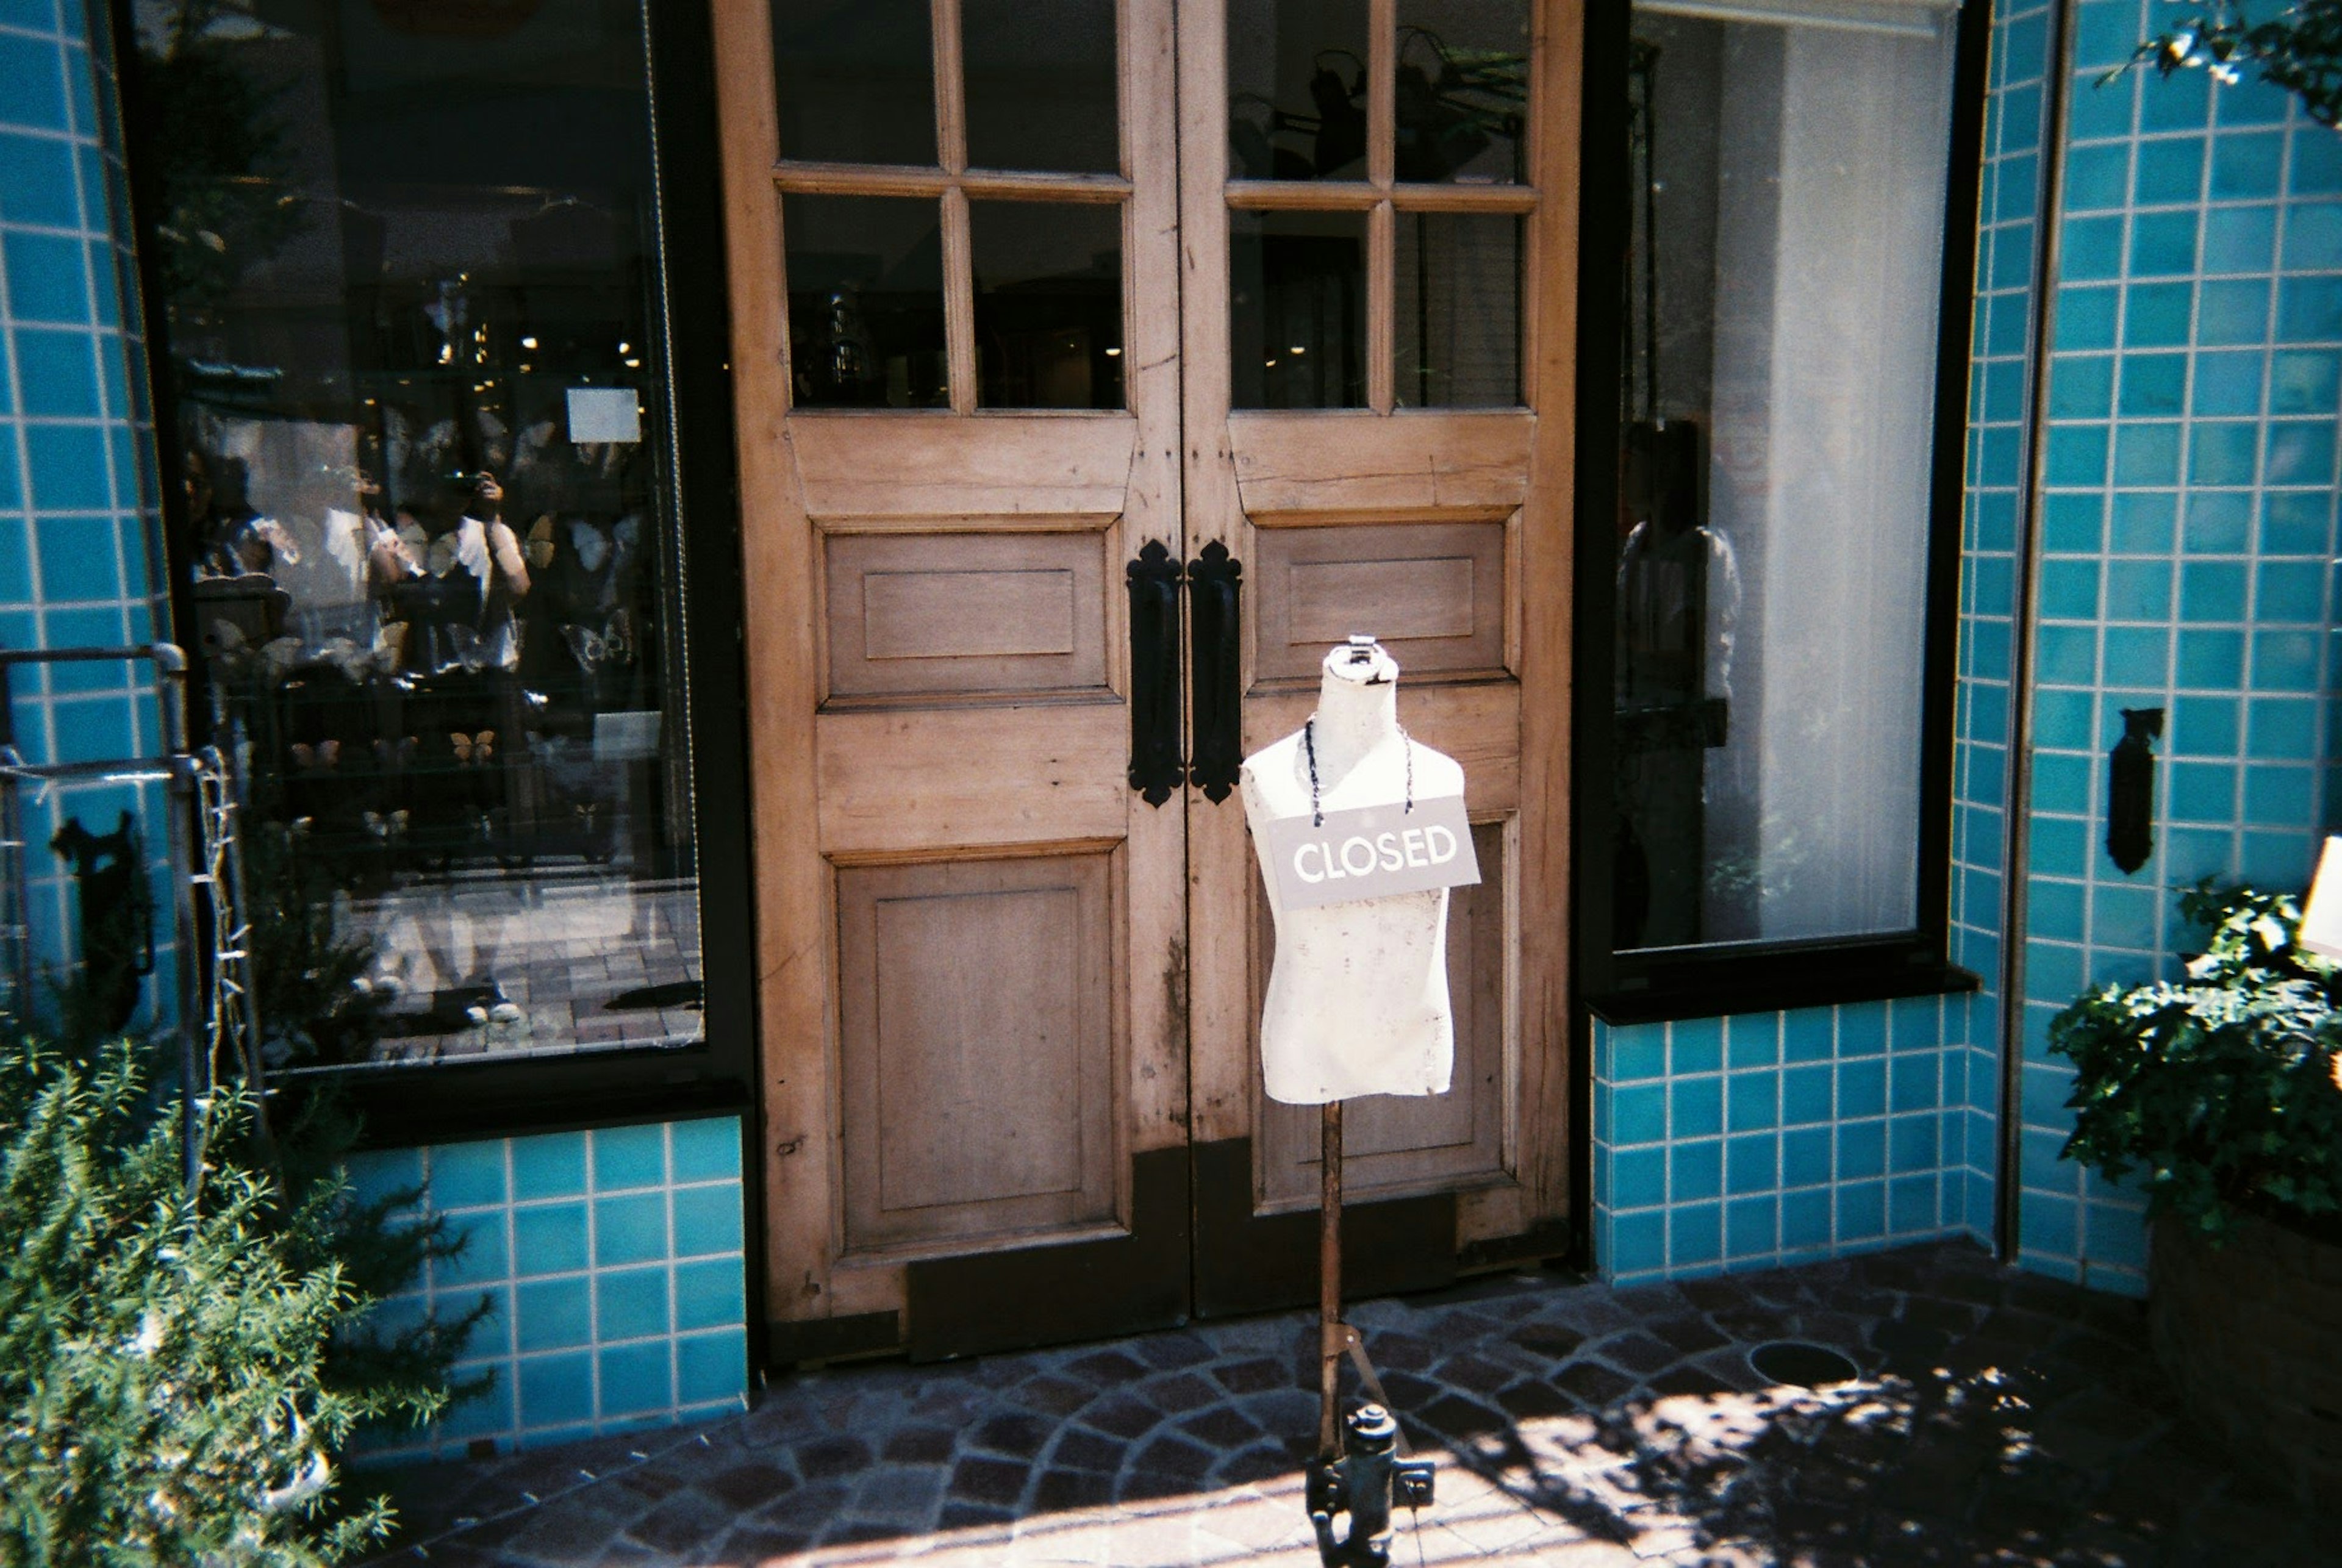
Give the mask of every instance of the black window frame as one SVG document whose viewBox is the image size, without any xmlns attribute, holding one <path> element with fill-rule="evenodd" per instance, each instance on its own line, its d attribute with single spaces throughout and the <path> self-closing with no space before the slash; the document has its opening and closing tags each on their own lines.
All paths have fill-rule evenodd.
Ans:
<svg viewBox="0 0 2342 1568">
<path fill-rule="evenodd" d="M 757 1029 L 738 485 L 722 193 L 708 173 L 721 165 L 711 0 L 657 0 L 645 5 L 667 355 L 674 375 L 667 392 L 676 455 L 673 507 L 681 525 L 684 594 L 680 634 L 686 652 L 703 984 L 702 1037 L 696 1044 L 337 1069 L 275 1086 L 295 1100 L 329 1083 L 362 1120 L 361 1146 L 394 1147 L 735 1114 L 742 1118 L 748 1235 L 756 1235 L 761 1202 L 756 1108 Z M 138 235 L 140 305 L 148 348 L 144 385 L 156 452 L 177 451 L 176 409 L 165 381 L 171 357 L 155 245 L 145 244 L 155 204 L 137 155 L 145 108 L 139 87 L 133 0 L 110 0 L 135 232 Z M 165 562 L 175 634 L 196 667 L 189 685 L 201 689 L 201 654 L 185 561 Z M 183 491 L 162 485 L 166 540 L 189 538 Z"/>
<path fill-rule="evenodd" d="M 1612 945 L 1615 635 L 1622 358 L 1613 305 L 1624 285 L 1633 197 L 1628 180 L 1630 0 L 1594 0 L 1586 13 L 1581 159 L 1574 559 L 1577 591 L 1575 610 L 1572 814 L 1574 990 L 1586 1011 L 1615 1025 L 1976 990 L 1979 978 L 1948 961 L 1958 614 L 1974 288 L 1991 21 L 1988 0 L 1963 0 L 1956 26 L 1930 478 L 1919 758 L 1921 784 L 1915 928 L 1852 936 L 1616 952 Z"/>
</svg>

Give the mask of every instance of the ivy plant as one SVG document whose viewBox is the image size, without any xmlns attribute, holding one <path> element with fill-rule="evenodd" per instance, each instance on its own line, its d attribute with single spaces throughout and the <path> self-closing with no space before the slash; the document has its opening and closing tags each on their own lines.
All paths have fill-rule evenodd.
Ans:
<svg viewBox="0 0 2342 1568">
<path fill-rule="evenodd" d="M 2143 1171 L 2150 1212 L 2217 1236 L 2246 1209 L 2323 1224 L 2342 1210 L 2342 1018 L 2335 1005 L 2342 968 L 2297 944 L 2302 910 L 2294 895 L 2200 884 L 2181 897 L 2181 911 L 2193 924 L 2210 930 L 2207 946 L 2177 982 L 2093 988 L 2050 1024 L 2050 1051 L 2072 1059 L 2078 1072 L 2069 1101 L 2076 1123 L 2063 1154 L 2116 1181 Z"/>
</svg>

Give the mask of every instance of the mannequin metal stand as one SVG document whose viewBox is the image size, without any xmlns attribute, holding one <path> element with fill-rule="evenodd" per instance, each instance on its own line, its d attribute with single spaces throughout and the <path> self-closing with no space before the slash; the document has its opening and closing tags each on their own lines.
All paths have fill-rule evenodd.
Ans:
<svg viewBox="0 0 2342 1568">
<path fill-rule="evenodd" d="M 1343 1102 L 1332 1099 L 1321 1106 L 1321 1204 L 1319 1336 L 1320 1391 L 1319 1453 L 1307 1471 L 1305 1498 L 1325 1568 L 1385 1568 L 1389 1561 L 1394 1504 L 1420 1508 L 1434 1501 L 1432 1463 L 1408 1457 L 1406 1442 L 1356 1329 L 1340 1320 Z M 1339 1364 L 1347 1355 L 1375 1403 L 1363 1403 L 1344 1421 L 1337 1421 Z M 1336 1540 L 1332 1520 L 1342 1513 L 1350 1518 L 1346 1538 Z"/>
</svg>

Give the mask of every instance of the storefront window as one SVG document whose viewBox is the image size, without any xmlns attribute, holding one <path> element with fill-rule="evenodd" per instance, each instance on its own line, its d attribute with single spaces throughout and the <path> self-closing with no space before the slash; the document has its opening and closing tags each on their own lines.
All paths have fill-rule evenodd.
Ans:
<svg viewBox="0 0 2342 1568">
<path fill-rule="evenodd" d="M 1631 252 L 1619 317 L 1625 342 L 1617 564 L 1614 943 L 1620 950 L 1905 933 L 1917 927 L 1923 694 L 1939 314 L 1956 14 L 1927 0 L 1664 0 L 1635 5 L 1629 76 Z"/>
<path fill-rule="evenodd" d="M 265 1034 L 280 1071 L 676 1044 L 699 1039 L 702 974 L 653 143 L 645 14 L 608 0 L 284 0 L 246 7 L 208 0 L 139 0 L 132 86 L 133 162 L 158 298 L 160 423 L 185 494 L 173 551 L 207 675 L 213 733 L 241 774 L 246 891 Z"/>
</svg>

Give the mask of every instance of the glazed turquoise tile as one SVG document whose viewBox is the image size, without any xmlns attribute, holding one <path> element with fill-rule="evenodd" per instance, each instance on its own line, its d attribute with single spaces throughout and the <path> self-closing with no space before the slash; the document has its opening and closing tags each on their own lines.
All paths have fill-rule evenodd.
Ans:
<svg viewBox="0 0 2342 1568">
<path fill-rule="evenodd" d="M 2032 804 L 2035 811 L 2080 815 L 2093 809 L 2090 798 L 2092 763 L 2091 757 L 2043 752 L 2034 758 Z"/>
<path fill-rule="evenodd" d="M 1772 1065 L 1779 1063 L 1781 1052 L 1781 1014 L 1768 1013 L 1734 1015 L 1727 1020 L 1727 1065 L 1736 1069 Z"/>
<path fill-rule="evenodd" d="M 2048 554 L 2097 554 L 2106 542 L 2106 496 L 2091 488 L 2091 492 L 2051 492 L 2042 498 L 2042 553 Z M 1992 604 L 1999 609 L 2002 603 L 1997 596 Z"/>
<path fill-rule="evenodd" d="M 583 1271 L 590 1263 L 586 1203 L 578 1201 L 526 1204 L 515 1209 L 513 1216 L 515 1253 L 514 1272 L 518 1278 Z"/>
<path fill-rule="evenodd" d="M 734 1328 L 713 1333 L 685 1335 L 676 1343 L 676 1402 L 687 1407 L 740 1400 L 746 1382 L 746 1330 Z"/>
<path fill-rule="evenodd" d="M 2045 619 L 2077 622 L 2096 620 L 2098 611 L 2099 564 L 2096 559 L 2059 559 L 2044 560 L 2039 569 L 2037 601 L 2040 614 Z"/>
<path fill-rule="evenodd" d="M 1643 1024 L 1609 1029 L 1607 1033 L 1611 1042 L 1612 1076 L 1620 1083 L 1664 1078 L 1666 1071 L 1666 1040 L 1665 1024 Z"/>
<path fill-rule="evenodd" d="M 1613 1274 L 1630 1275 L 1662 1269 L 1667 1265 L 1666 1237 L 1668 1210 L 1654 1209 L 1616 1215 L 1612 1222 L 1613 1254 L 1607 1264 Z"/>
<path fill-rule="evenodd" d="M 1732 1074 L 1726 1081 L 1728 1131 L 1742 1134 L 1778 1126 L 1780 1082 L 1778 1074 L 1768 1070 Z"/>
<path fill-rule="evenodd" d="M 745 1263 L 740 1258 L 718 1258 L 676 1263 L 673 1271 L 676 1326 L 678 1332 L 733 1325 L 745 1322 Z"/>
<path fill-rule="evenodd" d="M 1722 1249 L 1721 1226 L 1722 1211 L 1720 1203 L 1702 1203 L 1676 1207 L 1669 1212 L 1667 1247 L 1667 1265 L 1674 1269 L 1716 1263 L 1720 1259 Z"/>
<path fill-rule="evenodd" d="M 2311 632 L 2257 631 L 2252 637 L 2252 672 L 2256 688 L 2270 692 L 2313 692 L 2319 688 L 2319 648 L 2317 636 Z"/>
<path fill-rule="evenodd" d="M 1887 1223 L 1891 1233 L 1897 1235 L 1913 1235 L 1932 1231 L 1939 1224 L 1940 1183 L 1937 1174 L 1899 1176 L 1889 1183 Z"/>
<path fill-rule="evenodd" d="M 1621 1146 L 1662 1142 L 1667 1135 L 1667 1088 L 1664 1083 L 1626 1085 L 1616 1088 L 1606 1098 L 1609 1108 L 1610 1141 Z"/>
<path fill-rule="evenodd" d="M 1727 1258 L 1769 1261 L 1777 1249 L 1777 1222 L 1778 1200 L 1771 1196 L 1740 1198 L 1728 1203 L 1726 1209 L 1726 1252 Z"/>
<path fill-rule="evenodd" d="M 2317 421 L 2272 421 L 2265 431 L 2266 461 L 2264 467 L 2265 483 L 2273 486 L 2313 486 L 2330 489 L 2336 476 L 2336 428 L 2331 415 Z"/>
<path fill-rule="evenodd" d="M 2287 276 L 2279 281 L 2277 300 L 2277 332 L 2279 342 L 2289 344 L 2342 339 L 2342 276 Z"/>
<path fill-rule="evenodd" d="M 715 1117 L 670 1124 L 670 1138 L 674 1181 L 680 1183 L 716 1180 L 736 1180 L 741 1174 L 742 1146 L 740 1121 L 734 1117 Z"/>
<path fill-rule="evenodd" d="M 2176 276 L 2194 274 L 2197 265 L 2197 246 L 2200 219 L 2195 209 L 2136 214 L 2131 217 L 2127 265 L 2129 276 Z"/>
<path fill-rule="evenodd" d="M 2181 354 L 2137 353 L 2120 356 L 2120 395 L 2117 411 L 2126 418 L 2173 416 L 2183 413 L 2188 356 Z"/>
<path fill-rule="evenodd" d="M 2047 484 L 2058 486 L 2094 486 L 2105 484 L 2110 447 L 2110 428 L 2105 424 L 2068 424 L 2053 425 L 2047 434 L 2045 474 Z"/>
<path fill-rule="evenodd" d="M 507 1198 L 505 1144 L 500 1139 L 434 1146 L 429 1151 L 429 1175 L 432 1204 L 442 1211 L 505 1204 Z"/>
<path fill-rule="evenodd" d="M 2059 268 L 2061 279 L 2069 283 L 2118 280 L 2124 274 L 2124 220 L 2119 215 L 2101 217 L 2075 217 L 2066 220 L 2060 234 Z"/>
<path fill-rule="evenodd" d="M 1869 1241 L 1885 1235 L 1885 1182 L 1879 1181 L 1851 1183 L 1840 1188 L 1837 1195 L 1837 1239 L 1841 1243 Z"/>
<path fill-rule="evenodd" d="M 1723 1019 L 1717 1018 L 1676 1021 L 1668 1025 L 1668 1071 L 1674 1075 L 1717 1072 L 1723 1067 Z"/>
<path fill-rule="evenodd" d="M 2107 564 L 2104 585 L 2104 611 L 2108 621 L 2161 621 L 2168 619 L 2171 612 L 2173 576 L 2172 564 L 2165 558 L 2147 560 L 2113 559 Z"/>
<path fill-rule="evenodd" d="M 2078 1203 L 2070 1197 L 2036 1190 L 2026 1190 L 2020 1208 L 2019 1231 L 2020 1245 L 2028 1253 L 2067 1258 L 2076 1257 L 2079 1251 Z"/>
<path fill-rule="evenodd" d="M 1663 1204 L 1667 1199 L 1667 1164 L 1669 1152 L 1665 1145 L 1617 1150 L 1610 1157 L 1611 1186 L 1603 1198 L 1606 1207 L 1635 1208 Z"/>
<path fill-rule="evenodd" d="M 1770 1132 L 1735 1136 L 1726 1141 L 1725 1187 L 1729 1194 L 1746 1194 L 1774 1190 L 1780 1185 L 1780 1137 Z"/>
<path fill-rule="evenodd" d="M 2151 487 L 2174 485 L 2178 480 L 2181 427 L 2177 424 L 2127 422 L 2116 427 L 2112 481 L 2118 486 Z"/>
<path fill-rule="evenodd" d="M 2127 284 L 2123 288 L 2122 345 L 2127 348 L 2174 347 L 2188 343 L 2195 304 L 2196 285 L 2190 282 Z"/>
<path fill-rule="evenodd" d="M 667 1256 L 666 1195 L 660 1192 L 596 1199 L 593 1204 L 595 1263 L 598 1267 L 645 1262 Z"/>
<path fill-rule="evenodd" d="M 591 1284 L 586 1275 L 572 1275 L 563 1278 L 519 1283 L 514 1290 L 517 1349 L 522 1354 L 586 1345 L 593 1341 Z"/>
<path fill-rule="evenodd" d="M 2037 872 L 2057 876 L 2081 876 L 2087 862 L 2088 824 L 2081 819 L 2035 815 L 2029 833 L 2032 868 Z"/>
<path fill-rule="evenodd" d="M 2039 627 L 2036 635 L 2036 677 L 2043 683 L 2068 685 L 2088 685 L 2096 680 L 2097 670 L 2097 637 L 2096 626 L 2087 624 L 2046 624 Z"/>
<path fill-rule="evenodd" d="M 2119 211 L 2128 204 L 2132 147 L 2127 140 L 2075 146 L 2068 154 L 2065 167 L 2065 195 L 2067 210 L 2073 212 Z"/>
<path fill-rule="evenodd" d="M 596 1339 L 600 1343 L 666 1335 L 671 1331 L 670 1276 L 666 1267 L 655 1267 L 601 1271 L 593 1276 Z"/>
<path fill-rule="evenodd" d="M 2161 626 L 2109 626 L 2103 634 L 2105 680 L 2127 685 L 2163 685 L 2170 661 L 2171 632 Z M 2130 706 L 2163 705 L 2158 694 L 2145 694 Z"/>
<path fill-rule="evenodd" d="M 1781 1185 L 1791 1189 L 1818 1185 L 1832 1180 L 1835 1171 L 1835 1129 L 1826 1125 L 1793 1127 L 1782 1133 L 1780 1144 Z"/>
<path fill-rule="evenodd" d="M 2310 762 L 2318 759 L 2319 719 L 2317 704 L 2307 699 L 2294 697 L 2261 697 L 2253 699 L 2249 706 L 2248 752 L 2255 760 Z"/>
<path fill-rule="evenodd" d="M 2197 287 L 2197 342 L 2203 346 L 2234 346 L 2260 345 L 2268 339 L 2271 283 L 2266 278 L 2209 279 Z M 2142 290 L 2132 290 L 2134 302 Z"/>
<path fill-rule="evenodd" d="M 2168 818 L 2174 822 L 2226 823 L 2236 819 L 2238 770 L 2231 764 L 2174 760 L 2165 764 Z"/>
<path fill-rule="evenodd" d="M 1837 1051 L 1837 1014 L 1821 1006 L 1807 1006 L 1780 1016 L 1780 1057 L 1787 1063 L 1826 1063 Z"/>
<path fill-rule="evenodd" d="M 2280 560 L 2259 562 L 2254 572 L 2254 618 L 2257 623 L 2286 622 L 2323 623 L 2325 614 L 2327 569 L 2321 562 Z"/>
<path fill-rule="evenodd" d="M 2268 132 L 2241 135 L 2223 135 L 2213 139 L 2207 192 L 2212 200 L 2255 200 L 2280 195 L 2279 180 L 2285 149 L 2282 133 Z"/>
<path fill-rule="evenodd" d="M 599 1384 L 596 1415 L 601 1419 L 663 1411 L 676 1403 L 671 1343 L 661 1340 L 600 1350 L 596 1358 Z"/>
<path fill-rule="evenodd" d="M 2186 561 L 2180 567 L 2180 614 L 2185 620 L 2195 624 L 2240 621 L 2245 618 L 2249 578 L 2245 564 L 2237 561 Z"/>
<path fill-rule="evenodd" d="M 2330 196 L 2342 193 L 2342 146 L 2336 146 L 2334 137 L 2325 133 L 2326 127 L 2298 123 L 2291 132 L 2286 183 L 2288 195 L 2295 196 Z"/>
<path fill-rule="evenodd" d="M 666 1182 L 666 1126 L 660 1123 L 646 1125 L 597 1129 L 593 1133 L 591 1161 L 595 1191 L 601 1193 L 656 1186 Z"/>
<path fill-rule="evenodd" d="M 1787 1068 L 1782 1075 L 1780 1120 L 1786 1125 L 1809 1124 L 1829 1121 L 1834 1112 L 1833 1084 L 1836 1077 L 1832 1067 L 1825 1063 Z"/>
<path fill-rule="evenodd" d="M 2186 694 L 2173 700 L 2167 746 L 2171 754 L 2199 758 L 2228 757 L 2239 754 L 2243 707 L 2238 698 Z"/>
<path fill-rule="evenodd" d="M 1667 1200 L 1673 1204 L 1712 1199 L 1721 1194 L 1723 1179 L 1723 1143 L 1716 1138 L 1703 1138 L 1675 1142 L 1668 1150 Z"/>
<path fill-rule="evenodd" d="M 718 1253 L 738 1253 L 743 1244 L 742 1193 L 735 1184 L 677 1188 L 672 1194 L 675 1254 L 679 1257 Z"/>
<path fill-rule="evenodd" d="M 2342 405 L 2342 351 L 2322 349 L 2280 349 L 2271 354 L 2269 364 L 2269 411 L 2273 414 L 2332 414 Z"/>
<path fill-rule="evenodd" d="M 2284 825 L 2316 821 L 2318 814 L 2316 774 L 2310 767 L 2275 764 L 2256 764 L 2246 769 L 2243 821 L 2253 825 Z"/>
<path fill-rule="evenodd" d="M 1723 1078 L 1712 1075 L 1673 1081 L 1668 1087 L 1669 1108 L 1668 1136 L 1676 1139 L 1712 1135 L 1723 1130 Z"/>
<path fill-rule="evenodd" d="M 586 1188 L 586 1134 L 579 1131 L 513 1139 L 511 1158 L 514 1195 L 518 1200 L 582 1195 Z"/>
<path fill-rule="evenodd" d="M 2275 255 L 2277 210 L 2274 205 L 2226 206 L 2207 215 L 2202 235 L 2201 264 L 2205 274 L 2215 275 L 2265 272 L 2270 269 Z"/>
<path fill-rule="evenodd" d="M 2057 291 L 2052 334 L 2055 350 L 2061 353 L 2114 348 L 2121 293 L 2116 286 L 2098 285 L 2061 285 Z M 2017 317 L 2016 330 L 2010 334 L 2011 342 L 2007 347 L 1996 342 L 1994 352 L 2022 353 L 2025 343 L 2023 317 Z"/>
<path fill-rule="evenodd" d="M 2184 629 L 2178 633 L 2177 645 L 2177 680 L 2180 687 L 2201 690 L 2235 690 L 2243 684 L 2246 653 L 2245 635 L 2239 631 Z"/>
<path fill-rule="evenodd" d="M 461 1249 L 452 1257 L 436 1259 L 430 1265 L 431 1286 L 437 1291 L 473 1286 L 510 1277 L 510 1258 L 503 1212 L 490 1210 L 478 1218 L 450 1225 L 465 1238 Z"/>
</svg>

